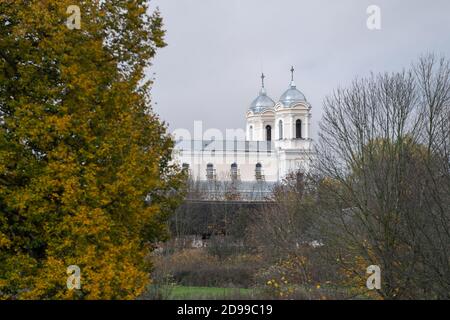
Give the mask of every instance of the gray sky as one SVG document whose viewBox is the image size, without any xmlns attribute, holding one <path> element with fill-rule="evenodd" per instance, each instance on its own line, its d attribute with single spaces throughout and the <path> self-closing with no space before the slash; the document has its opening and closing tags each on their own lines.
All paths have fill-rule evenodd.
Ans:
<svg viewBox="0 0 450 320">
<path fill-rule="evenodd" d="M 244 128 L 247 108 L 259 91 L 261 70 L 266 74 L 266 87 L 269 95 L 276 101 L 288 87 L 290 77 L 289 66 L 294 65 L 296 69 L 295 79 L 298 89 L 304 93 L 312 105 L 313 136 L 317 134 L 317 124 L 320 119 L 323 99 L 338 87 L 345 87 L 356 77 L 363 77 L 372 72 L 396 71 L 409 66 L 420 54 L 434 52 L 450 57 L 450 0 L 402 0 L 308 0 L 151 0 L 151 7 L 159 6 L 167 31 L 167 47 L 159 51 L 150 72 L 155 72 L 156 82 L 153 89 L 154 109 L 169 126 L 171 131 L 178 128 L 192 129 L 194 120 L 203 120 L 203 127 L 221 129 Z M 381 30 L 370 31 L 366 26 L 368 15 L 365 11 L 369 5 L 378 5 L 381 9 Z"/>
</svg>

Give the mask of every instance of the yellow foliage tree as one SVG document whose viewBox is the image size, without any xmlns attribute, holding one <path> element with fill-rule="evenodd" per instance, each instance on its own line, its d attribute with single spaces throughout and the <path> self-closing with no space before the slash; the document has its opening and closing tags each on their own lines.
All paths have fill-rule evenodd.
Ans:
<svg viewBox="0 0 450 320">
<path fill-rule="evenodd" d="M 172 143 L 164 125 L 151 110 L 149 92 L 151 84 L 144 76 L 157 49 L 165 46 L 162 20 L 157 10 L 149 16 L 147 0 L 82 1 L 6 0 L 0 2 L 0 231 L 0 297 L 6 299 L 132 299 L 141 294 L 149 280 L 149 264 L 146 258 L 152 243 L 166 238 L 165 221 L 178 202 L 183 179 L 178 169 L 170 164 Z M 81 269 L 81 290 L 67 289 L 67 268 L 72 264 Z M 80 28 L 67 26 L 68 17 L 80 20 Z M 72 5 L 78 5 L 80 15 L 67 9 Z"/>
</svg>

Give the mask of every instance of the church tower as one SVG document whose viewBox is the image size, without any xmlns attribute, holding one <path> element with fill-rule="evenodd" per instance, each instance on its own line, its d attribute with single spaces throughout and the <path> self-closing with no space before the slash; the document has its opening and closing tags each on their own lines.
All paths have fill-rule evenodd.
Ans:
<svg viewBox="0 0 450 320">
<path fill-rule="evenodd" d="M 294 81 L 294 67 L 291 67 L 291 81 L 288 89 L 282 95 L 274 107 L 275 115 L 275 137 L 274 141 L 280 157 L 279 166 L 279 176 L 284 176 L 288 173 L 299 169 L 306 170 L 305 164 L 309 162 L 307 158 L 311 150 L 310 119 L 311 121 L 311 106 L 303 93 L 298 90 Z"/>
<path fill-rule="evenodd" d="M 246 141 L 284 141 L 278 145 L 288 148 L 302 147 L 305 144 L 301 141 L 306 141 L 310 139 L 310 129 L 311 107 L 303 93 L 298 90 L 294 81 L 294 69 L 292 66 L 291 71 L 291 81 L 288 89 L 282 95 L 276 104 L 267 94 L 264 83 L 265 75 L 261 75 L 261 88 L 258 96 L 254 99 L 249 108 L 246 117 L 247 121 L 246 130 Z"/>
<path fill-rule="evenodd" d="M 284 141 L 289 140 L 295 141 L 302 140 L 306 140 L 310 138 L 310 122 L 311 112 L 310 114 L 311 107 L 303 93 L 298 90 L 294 81 L 294 69 L 292 66 L 291 71 L 291 81 L 288 89 L 283 94 L 274 108 L 275 112 L 275 119 L 276 131 L 275 140 L 280 140 Z"/>
<path fill-rule="evenodd" d="M 265 76 L 263 73 L 261 76 L 262 85 L 259 94 L 251 104 L 247 113 L 246 138 L 247 141 L 273 141 L 273 132 L 275 117 L 275 113 L 274 109 L 275 103 L 267 94 L 264 82 Z"/>
</svg>

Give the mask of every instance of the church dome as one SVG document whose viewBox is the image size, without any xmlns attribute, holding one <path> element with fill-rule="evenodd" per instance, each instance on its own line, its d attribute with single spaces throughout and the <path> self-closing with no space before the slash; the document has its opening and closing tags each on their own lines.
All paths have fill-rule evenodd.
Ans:
<svg viewBox="0 0 450 320">
<path fill-rule="evenodd" d="M 267 97 L 266 89 L 262 88 L 258 96 L 251 104 L 249 110 L 255 113 L 259 113 L 274 107 L 275 103 L 268 95 Z"/>
<path fill-rule="evenodd" d="M 288 90 L 286 90 L 279 100 L 284 106 L 288 107 L 292 105 L 293 103 L 302 102 L 306 102 L 306 98 L 304 94 L 297 89 L 293 77 L 294 79 L 294 69 L 292 66 L 291 70 L 292 76 L 290 86 Z"/>
<path fill-rule="evenodd" d="M 280 101 L 283 105 L 288 106 L 289 106 L 294 103 L 299 102 L 306 102 L 306 98 L 303 93 L 298 90 L 294 82 L 291 82 L 290 88 L 280 97 Z"/>
<path fill-rule="evenodd" d="M 250 106 L 249 111 L 256 113 L 260 113 L 275 106 L 275 102 L 268 96 L 267 95 L 264 85 L 264 79 L 265 77 L 263 73 L 261 77 L 262 81 L 262 86 L 260 91 L 259 94 L 256 99 L 254 99 Z"/>
</svg>

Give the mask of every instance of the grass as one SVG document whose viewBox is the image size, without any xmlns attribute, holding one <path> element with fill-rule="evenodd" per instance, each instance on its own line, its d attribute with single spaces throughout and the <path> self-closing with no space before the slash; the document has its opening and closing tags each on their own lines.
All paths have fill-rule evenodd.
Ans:
<svg viewBox="0 0 450 320">
<path fill-rule="evenodd" d="M 233 288 L 207 287 L 176 286 L 171 288 L 170 299 L 174 300 L 197 299 L 250 299 L 255 296 L 255 291 L 251 289 Z"/>
<path fill-rule="evenodd" d="M 244 288 L 210 287 L 182 286 L 180 285 L 170 285 L 154 286 L 150 285 L 147 293 L 140 298 L 146 300 L 256 300 L 278 298 L 268 296 L 266 292 L 261 288 L 246 289 Z M 319 292 L 315 287 L 298 286 L 295 296 L 290 297 L 293 299 L 306 300 L 313 299 L 320 299 L 327 296 L 327 299 L 370 299 L 370 297 L 364 295 L 350 296 L 343 288 L 339 288 L 332 286 L 325 286 L 321 287 Z M 312 288 L 316 292 L 311 292 Z"/>
</svg>

